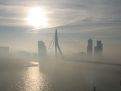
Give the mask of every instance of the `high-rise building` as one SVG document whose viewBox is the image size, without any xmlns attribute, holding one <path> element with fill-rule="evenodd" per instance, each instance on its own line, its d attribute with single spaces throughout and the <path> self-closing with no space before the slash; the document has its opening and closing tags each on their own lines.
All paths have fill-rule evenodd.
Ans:
<svg viewBox="0 0 121 91">
<path fill-rule="evenodd" d="M 87 51 L 87 55 L 92 55 L 93 53 L 93 40 L 91 39 L 88 40 Z"/>
<path fill-rule="evenodd" d="M 39 58 L 44 57 L 48 54 L 47 53 L 45 43 L 42 41 L 38 41 L 38 57 L 41 57 Z"/>
<path fill-rule="evenodd" d="M 97 55 L 101 55 L 103 51 L 103 46 L 102 41 L 97 40 L 97 45 L 95 47 L 95 54 Z"/>
</svg>

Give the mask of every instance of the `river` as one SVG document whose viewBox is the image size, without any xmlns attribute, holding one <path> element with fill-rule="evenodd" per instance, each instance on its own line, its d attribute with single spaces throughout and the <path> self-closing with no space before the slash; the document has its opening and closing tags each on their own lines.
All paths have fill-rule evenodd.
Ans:
<svg viewBox="0 0 121 91">
<path fill-rule="evenodd" d="M 81 63 L 68 62 L 64 63 L 60 63 L 60 66 L 57 65 L 49 68 L 43 68 L 46 70 L 44 70 L 40 67 L 39 66 L 39 63 L 37 63 L 38 65 L 34 66 L 25 67 L 21 69 L 22 68 L 8 69 L 0 70 L 0 91 L 93 91 L 94 89 L 94 87 L 96 87 L 96 91 L 121 91 L 120 81 L 121 79 L 121 67 L 109 65 L 99 64 L 94 65 L 96 64 Z M 49 65 L 53 66 L 50 64 L 48 64 L 49 67 Z"/>
</svg>

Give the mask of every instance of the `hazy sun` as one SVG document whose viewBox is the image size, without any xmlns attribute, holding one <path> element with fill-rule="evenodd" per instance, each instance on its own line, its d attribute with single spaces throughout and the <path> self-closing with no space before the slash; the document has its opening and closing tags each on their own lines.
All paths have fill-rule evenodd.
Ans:
<svg viewBox="0 0 121 91">
<path fill-rule="evenodd" d="M 27 16 L 27 20 L 28 24 L 33 26 L 35 28 L 41 28 L 49 26 L 48 25 L 48 19 L 46 13 L 47 13 L 43 8 L 37 7 L 32 7 L 29 11 Z"/>
</svg>

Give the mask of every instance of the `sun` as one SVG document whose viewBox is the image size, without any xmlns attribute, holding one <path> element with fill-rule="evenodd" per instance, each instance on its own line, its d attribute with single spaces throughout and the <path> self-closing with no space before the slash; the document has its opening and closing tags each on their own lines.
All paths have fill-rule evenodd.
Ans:
<svg viewBox="0 0 121 91">
<path fill-rule="evenodd" d="M 48 26 L 48 19 L 46 13 L 47 13 L 46 10 L 40 7 L 34 7 L 30 8 L 30 9 L 27 15 L 27 23 L 35 28 L 43 28 Z"/>
</svg>

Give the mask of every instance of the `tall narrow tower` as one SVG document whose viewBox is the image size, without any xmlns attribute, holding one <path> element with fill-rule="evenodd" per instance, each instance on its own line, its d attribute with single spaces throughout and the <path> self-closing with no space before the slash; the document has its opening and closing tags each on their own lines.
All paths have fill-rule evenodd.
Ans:
<svg viewBox="0 0 121 91">
<path fill-rule="evenodd" d="M 58 51 L 61 55 L 62 57 L 63 55 L 59 45 L 58 38 L 58 33 L 56 28 L 55 35 L 55 54 L 56 58 L 58 55 Z"/>
<path fill-rule="evenodd" d="M 88 41 L 87 51 L 87 55 L 92 55 L 93 53 L 93 41 L 94 40 L 90 39 Z"/>
</svg>

